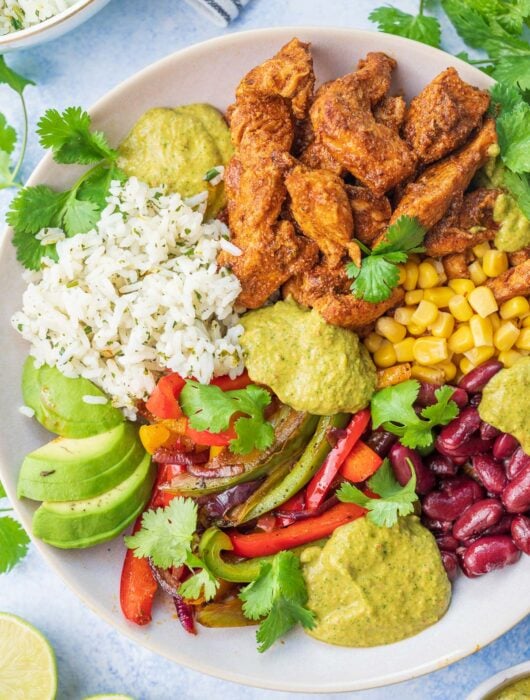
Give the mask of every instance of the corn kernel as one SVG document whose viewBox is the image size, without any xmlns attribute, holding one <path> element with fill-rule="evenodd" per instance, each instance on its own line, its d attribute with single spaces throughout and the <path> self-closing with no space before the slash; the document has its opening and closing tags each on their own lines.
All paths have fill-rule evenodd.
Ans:
<svg viewBox="0 0 530 700">
<path fill-rule="evenodd" d="M 511 349 L 507 351 L 500 352 L 498 356 L 498 360 L 504 365 L 504 367 L 508 368 L 512 367 L 515 363 L 523 357 L 518 351 Z"/>
<path fill-rule="evenodd" d="M 496 312 L 489 315 L 488 318 L 491 321 L 493 330 L 495 332 L 501 326 L 502 322 L 500 317 L 498 313 L 497 314 Z"/>
<path fill-rule="evenodd" d="M 406 305 L 414 305 L 418 304 L 423 298 L 423 290 L 418 289 L 416 290 L 408 291 L 405 295 L 405 301 Z"/>
<path fill-rule="evenodd" d="M 469 321 L 469 327 L 473 338 L 473 342 L 475 347 L 493 346 L 493 328 L 491 322 L 488 318 L 483 318 L 476 313 Z"/>
<path fill-rule="evenodd" d="M 414 336 L 419 336 L 423 335 L 426 331 L 426 327 L 421 324 L 417 324 L 412 321 L 408 324 L 407 325 L 407 329 L 409 333 L 410 334 Z"/>
<path fill-rule="evenodd" d="M 530 316 L 527 316 L 522 322 L 522 326 L 526 328 L 530 327 Z"/>
<path fill-rule="evenodd" d="M 414 358 L 419 364 L 426 365 L 432 365 L 447 360 L 449 356 L 446 338 L 437 338 L 429 336 L 416 339 L 413 349 Z"/>
<path fill-rule="evenodd" d="M 433 264 L 437 272 L 440 279 L 440 284 L 444 284 L 447 280 L 447 277 L 442 261 L 438 259 L 429 258 L 429 262 Z"/>
<path fill-rule="evenodd" d="M 383 342 L 383 338 L 375 332 L 371 332 L 363 341 L 365 346 L 370 353 L 375 353 L 380 347 Z"/>
<path fill-rule="evenodd" d="M 399 323 L 405 325 L 409 324 L 412 316 L 416 309 L 416 307 L 398 307 L 394 313 L 394 320 Z"/>
<path fill-rule="evenodd" d="M 453 332 L 455 323 L 454 317 L 450 313 L 439 311 L 436 320 L 428 327 L 433 336 L 438 337 L 449 338 Z"/>
<path fill-rule="evenodd" d="M 411 322 L 420 325 L 428 326 L 435 321 L 438 315 L 438 308 L 433 302 L 422 300 L 419 304 L 411 319 Z"/>
<path fill-rule="evenodd" d="M 520 317 L 529 312 L 530 308 L 530 304 L 526 298 L 522 296 L 516 296 L 502 304 L 500 308 L 500 315 L 502 319 L 512 319 L 518 317 Z"/>
<path fill-rule="evenodd" d="M 475 257 L 481 259 L 490 251 L 490 244 L 486 241 L 473 247 L 472 250 Z"/>
<path fill-rule="evenodd" d="M 497 277 L 508 269 L 509 263 L 507 254 L 502 251 L 494 249 L 489 249 L 485 254 L 482 260 L 482 266 L 484 273 L 490 277 Z"/>
<path fill-rule="evenodd" d="M 394 345 L 394 349 L 396 354 L 397 360 L 399 363 L 408 362 L 412 362 L 414 359 L 413 349 L 416 339 L 412 337 L 408 337 L 403 340 L 399 342 Z"/>
<path fill-rule="evenodd" d="M 459 367 L 461 371 L 464 375 L 468 373 L 473 369 L 475 368 L 475 364 L 474 366 L 465 356 L 460 362 Z"/>
<path fill-rule="evenodd" d="M 399 264 L 401 265 L 398 265 L 399 274 L 398 285 L 403 285 L 406 279 L 406 272 L 405 265 L 403 264 Z"/>
<path fill-rule="evenodd" d="M 386 368 L 396 364 L 397 360 L 396 354 L 393 345 L 387 340 L 383 340 L 380 347 L 378 349 L 373 355 L 373 359 L 376 366 L 382 368 Z"/>
<path fill-rule="evenodd" d="M 425 289 L 423 298 L 424 300 L 433 302 L 438 308 L 444 308 L 448 307 L 449 301 L 456 293 L 449 287 L 434 287 L 436 288 Z"/>
<path fill-rule="evenodd" d="M 448 281 L 448 285 L 456 294 L 460 295 L 465 296 L 471 292 L 475 288 L 475 284 L 471 279 L 463 278 L 456 278 Z"/>
<path fill-rule="evenodd" d="M 500 351 L 506 351 L 511 349 L 518 337 L 520 332 L 516 325 L 510 321 L 506 321 L 494 332 L 494 346 Z"/>
<path fill-rule="evenodd" d="M 405 326 L 399 323 L 392 318 L 387 316 L 382 316 L 377 320 L 375 329 L 377 333 L 385 338 L 394 344 L 404 339 L 407 332 Z"/>
<path fill-rule="evenodd" d="M 418 287 L 421 289 L 426 289 L 436 287 L 440 282 L 440 277 L 434 264 L 428 261 L 422 261 L 419 266 Z"/>
<path fill-rule="evenodd" d="M 468 325 L 461 325 L 450 337 L 448 340 L 448 346 L 449 350 L 455 353 L 461 354 L 469 350 L 473 347 L 474 343 L 470 328 Z"/>
<path fill-rule="evenodd" d="M 467 299 L 472 308 L 483 318 L 485 318 L 498 310 L 498 305 L 493 293 L 489 287 L 479 286 L 470 293 Z"/>
<path fill-rule="evenodd" d="M 442 369 L 444 373 L 446 382 L 452 382 L 456 376 L 457 372 L 457 368 L 455 364 L 451 361 L 446 361 L 437 364 L 436 367 L 438 369 Z"/>
<path fill-rule="evenodd" d="M 434 384 L 443 384 L 445 375 L 443 370 L 437 367 L 424 366 L 420 364 L 413 364 L 411 370 L 411 376 L 419 380 Z"/>
<path fill-rule="evenodd" d="M 475 347 L 468 351 L 464 353 L 465 357 L 475 366 L 477 366 L 483 363 L 492 358 L 495 354 L 495 348 L 490 346 L 486 347 Z"/>
<path fill-rule="evenodd" d="M 515 344 L 516 347 L 521 350 L 530 350 L 530 328 L 523 328 L 520 333 Z"/>
<path fill-rule="evenodd" d="M 487 280 L 487 276 L 484 272 L 481 265 L 477 260 L 467 267 L 470 274 L 471 279 L 476 286 L 481 285 Z"/>
<path fill-rule="evenodd" d="M 462 322 L 467 322 L 473 315 L 473 310 L 465 297 L 460 294 L 455 294 L 449 301 L 449 310 L 456 320 Z"/>
<path fill-rule="evenodd" d="M 418 264 L 414 262 L 409 258 L 405 265 L 405 279 L 403 283 L 403 286 L 406 291 L 410 291 L 415 289 L 417 285 L 419 273 Z"/>
</svg>

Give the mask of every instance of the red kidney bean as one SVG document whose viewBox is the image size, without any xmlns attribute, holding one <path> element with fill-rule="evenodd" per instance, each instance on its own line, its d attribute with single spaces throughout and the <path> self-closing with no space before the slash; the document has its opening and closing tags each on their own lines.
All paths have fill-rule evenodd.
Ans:
<svg viewBox="0 0 530 700">
<path fill-rule="evenodd" d="M 453 450 L 461 445 L 461 443 L 470 437 L 480 427 L 481 421 L 480 417 L 476 408 L 472 407 L 467 407 L 454 419 L 442 429 L 437 439 L 437 445 L 443 446 L 447 450 Z"/>
<path fill-rule="evenodd" d="M 410 460 L 414 468 L 416 475 L 416 493 L 424 495 L 433 489 L 435 485 L 435 477 L 424 465 L 420 456 L 416 451 L 404 446 L 398 442 L 393 445 L 390 451 L 389 456 L 392 467 L 397 480 L 403 487 L 411 478 L 411 470 L 407 460 Z"/>
<path fill-rule="evenodd" d="M 420 382 L 420 386 L 417 398 L 416 403 L 423 407 L 426 407 L 435 404 L 437 401 L 435 394 L 436 390 L 440 388 L 441 385 L 434 384 L 426 382 Z"/>
<path fill-rule="evenodd" d="M 498 523 L 503 516 L 504 510 L 501 504 L 498 500 L 490 499 L 483 499 L 476 502 L 467 507 L 461 515 L 456 520 L 453 527 L 453 536 L 460 541 L 465 541 L 484 532 L 489 527 L 491 527 Z"/>
<path fill-rule="evenodd" d="M 501 435 L 501 431 L 483 420 L 480 427 L 480 434 L 481 438 L 485 440 L 494 439 Z"/>
<path fill-rule="evenodd" d="M 516 477 L 518 473 L 524 469 L 530 468 L 530 456 L 525 453 L 521 447 L 518 447 L 513 453 L 506 463 L 506 473 L 509 479 L 512 480 Z"/>
<path fill-rule="evenodd" d="M 467 485 L 463 485 L 458 489 L 433 491 L 426 496 L 423 500 L 422 505 L 423 512 L 430 518 L 436 520 L 448 520 L 452 521 L 456 520 L 463 511 L 476 500 L 472 491 Z"/>
<path fill-rule="evenodd" d="M 500 371 L 503 367 L 502 363 L 496 360 L 489 360 L 471 371 L 463 377 L 461 379 L 458 384 L 459 387 L 470 393 L 481 392 L 492 377 Z"/>
<path fill-rule="evenodd" d="M 511 528 L 511 524 L 514 516 L 510 514 L 505 513 L 499 522 L 486 530 L 483 534 L 486 535 L 491 535 L 506 534 L 510 533 Z"/>
<path fill-rule="evenodd" d="M 480 404 L 482 398 L 482 394 L 481 393 L 477 393 L 470 397 L 469 401 L 469 405 L 476 407 Z"/>
<path fill-rule="evenodd" d="M 467 406 L 469 402 L 469 398 L 468 394 L 465 390 L 460 387 L 456 387 L 450 399 L 455 402 L 460 409 L 462 409 Z"/>
<path fill-rule="evenodd" d="M 451 534 L 447 533 L 435 535 L 436 541 L 440 550 L 456 552 L 459 546 L 457 539 Z"/>
<path fill-rule="evenodd" d="M 457 475 L 456 477 L 448 478 L 441 482 L 441 490 L 451 494 L 453 494 L 463 489 L 469 493 L 473 502 L 484 498 L 485 493 L 483 488 L 473 479 L 465 475 Z"/>
<path fill-rule="evenodd" d="M 521 554 L 510 537 L 506 535 L 497 535 L 493 536 L 482 536 L 465 549 L 462 556 L 462 567 L 465 574 L 471 577 L 479 576 L 508 565 L 514 564 L 520 558 Z"/>
<path fill-rule="evenodd" d="M 511 526 L 511 536 L 516 546 L 523 552 L 528 555 L 530 555 L 530 518 L 522 514 L 514 516 Z"/>
<path fill-rule="evenodd" d="M 518 446 L 518 441 L 514 437 L 506 433 L 502 433 L 496 440 L 493 446 L 492 452 L 494 458 L 500 460 L 505 459 L 511 456 Z"/>
<path fill-rule="evenodd" d="M 452 521 L 435 519 L 430 518 L 424 514 L 422 514 L 422 522 L 424 526 L 432 532 L 437 533 L 449 533 L 452 531 L 453 523 Z"/>
<path fill-rule="evenodd" d="M 458 561 L 457 556 L 454 552 L 446 551 L 442 551 L 440 552 L 443 565 L 446 571 L 448 577 L 450 581 L 454 581 L 457 575 L 458 571 Z"/>
<path fill-rule="evenodd" d="M 464 464 L 468 458 L 476 454 L 487 453 L 491 451 L 493 444 L 493 440 L 483 440 L 479 437 L 473 437 L 463 441 L 458 447 L 451 448 L 437 441 L 436 440 L 435 447 L 444 455 L 451 457 L 456 464 Z"/>
<path fill-rule="evenodd" d="M 388 454 L 392 446 L 397 440 L 397 436 L 389 432 L 382 429 L 375 429 L 365 441 L 367 445 L 377 453 L 380 457 L 385 458 Z"/>
<path fill-rule="evenodd" d="M 513 480 L 508 483 L 502 494 L 502 500 L 507 511 L 511 513 L 523 513 L 530 508 L 530 467 L 519 471 Z"/>
<path fill-rule="evenodd" d="M 448 477 L 455 476 L 458 471 L 458 467 L 448 456 L 437 453 L 433 453 L 427 457 L 427 466 L 435 475 L 442 477 Z"/>
<path fill-rule="evenodd" d="M 488 491 L 494 494 L 501 494 L 507 483 L 507 478 L 503 466 L 489 455 L 485 454 L 480 454 L 472 457 L 472 464 L 473 472 Z"/>
</svg>

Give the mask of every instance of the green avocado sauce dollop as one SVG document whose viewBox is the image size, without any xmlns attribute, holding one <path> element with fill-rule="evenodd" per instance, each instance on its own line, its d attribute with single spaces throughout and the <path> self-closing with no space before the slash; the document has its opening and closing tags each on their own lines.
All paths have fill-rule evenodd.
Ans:
<svg viewBox="0 0 530 700">
<path fill-rule="evenodd" d="M 524 678 L 506 686 L 499 691 L 496 691 L 492 694 L 487 696 L 487 700 L 528 700 L 530 697 L 530 678 Z"/>
<path fill-rule="evenodd" d="M 189 197 L 208 190 L 208 205 L 205 218 L 213 218 L 226 204 L 223 181 L 214 186 L 205 180 L 205 175 L 214 167 L 227 165 L 233 152 L 229 130 L 223 117 L 218 110 L 207 104 L 192 104 L 174 108 L 153 108 L 141 116 L 119 148 L 119 165 L 128 176 L 135 176 L 153 187 L 165 184 L 168 192 L 178 192 L 184 197 Z"/>
<path fill-rule="evenodd" d="M 240 319 L 245 330 L 240 341 L 245 354 L 247 369 L 252 380 L 270 387 L 282 402 L 297 410 L 319 415 L 331 415 L 339 413 L 354 413 L 368 405 L 376 384 L 376 371 L 367 351 L 352 331 L 327 324 L 317 311 L 305 309 L 290 299 L 248 313 Z"/>
<path fill-rule="evenodd" d="M 483 420 L 499 429 L 512 435 L 520 442 L 524 452 L 530 455 L 530 423 L 529 419 L 530 411 L 530 357 L 522 357 L 510 369 L 503 369 L 494 376 L 484 388 L 481 401 L 478 408 L 480 416 Z"/>
<path fill-rule="evenodd" d="M 416 516 L 401 517 L 392 528 L 379 527 L 365 517 L 338 528 L 322 549 L 310 547 L 301 552 L 301 561 L 308 592 L 308 606 L 316 615 L 316 626 L 306 634 L 325 642 L 341 646 L 366 647 L 392 643 L 416 634 L 439 620 L 447 610 L 451 595 L 451 586 L 444 569 L 434 537 L 420 522 Z"/>
</svg>

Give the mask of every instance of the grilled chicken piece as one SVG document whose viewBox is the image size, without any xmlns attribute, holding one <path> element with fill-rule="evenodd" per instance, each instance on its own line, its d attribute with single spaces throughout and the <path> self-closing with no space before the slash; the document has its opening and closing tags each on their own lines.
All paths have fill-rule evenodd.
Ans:
<svg viewBox="0 0 530 700">
<path fill-rule="evenodd" d="M 402 96 L 387 96 L 374 108 L 374 116 L 377 122 L 383 124 L 397 132 L 400 131 L 405 119 L 407 107 L 405 100 Z"/>
<path fill-rule="evenodd" d="M 367 187 L 354 186 L 346 185 L 345 188 L 350 200 L 350 204 L 353 212 L 354 226 L 355 237 L 366 245 L 370 246 L 375 239 L 385 230 L 391 217 L 392 211 L 390 202 L 386 196 L 376 197 Z"/>
<path fill-rule="evenodd" d="M 428 164 L 443 158 L 465 142 L 471 133 L 479 124 L 489 105 L 489 96 L 487 92 L 474 87 L 463 81 L 454 68 L 448 68 L 431 81 L 411 102 L 406 116 L 403 132 L 405 139 L 423 164 Z"/>
<path fill-rule="evenodd" d="M 442 262 L 447 279 L 457 279 L 470 278 L 470 274 L 468 268 L 467 261 L 465 253 L 456 253 L 447 255 L 442 258 Z"/>
<path fill-rule="evenodd" d="M 338 265 L 346 252 L 356 264 L 360 265 L 360 250 L 357 244 L 352 241 L 354 226 L 351 206 L 342 179 L 328 170 L 313 170 L 299 164 L 292 168 L 285 179 L 285 184 L 291 199 L 291 212 L 296 222 L 304 234 L 316 242 L 323 254 L 328 258 L 331 266 Z"/>
<path fill-rule="evenodd" d="M 511 266 L 516 266 L 525 261 L 530 259 L 530 246 L 517 251 L 508 254 L 509 260 Z"/>
<path fill-rule="evenodd" d="M 491 240 L 496 236 L 499 226 L 493 219 L 493 209 L 497 198 L 502 190 L 480 188 L 464 196 L 461 204 L 455 212 L 451 206 L 445 217 L 440 221 L 427 233 L 424 243 L 427 254 L 433 256 L 443 256 L 463 252 L 467 249 L 483 242 Z"/>
<path fill-rule="evenodd" d="M 282 47 L 274 57 L 255 67 L 242 79 L 235 94 L 238 99 L 244 94 L 257 92 L 272 95 L 278 95 L 289 100 L 291 104 L 294 116 L 298 119 L 303 119 L 306 115 L 313 93 L 315 79 L 311 54 L 307 43 L 300 42 L 297 38 L 293 38 L 289 43 Z"/>
<path fill-rule="evenodd" d="M 295 300 L 301 304 L 315 308 L 328 323 L 339 326 L 361 331 L 391 308 L 400 303 L 404 297 L 404 292 L 401 287 L 394 289 L 391 297 L 384 302 L 374 304 L 357 299 L 350 293 L 351 280 L 348 279 L 343 264 L 332 267 L 325 261 L 320 263 L 302 275 L 298 275 L 289 280 L 283 287 L 283 296 L 292 295 Z"/>
<path fill-rule="evenodd" d="M 519 264 L 515 267 L 509 269 L 497 277 L 487 281 L 486 285 L 490 287 L 498 303 L 500 304 L 516 296 L 530 296 L 530 258 Z"/>
<path fill-rule="evenodd" d="M 399 136 L 395 130 L 377 121 L 372 110 L 386 95 L 390 85 L 391 75 L 397 63 L 383 53 L 369 53 L 365 59 L 359 62 L 357 71 L 324 85 L 318 91 L 310 111 L 316 142 L 323 145 L 335 160 L 377 195 L 381 195 L 412 174 L 416 167 L 416 158 L 405 142 Z"/>
<path fill-rule="evenodd" d="M 421 224 L 428 230 L 441 220 L 453 201 L 461 198 L 477 170 L 484 165 L 488 158 L 491 146 L 497 143 L 495 124 L 492 119 L 487 119 L 475 137 L 457 152 L 441 161 L 429 166 L 417 179 L 406 186 L 404 194 L 393 213 L 390 225 L 404 215 L 417 217 Z M 384 234 L 377 239 L 376 244 L 384 239 Z"/>
</svg>

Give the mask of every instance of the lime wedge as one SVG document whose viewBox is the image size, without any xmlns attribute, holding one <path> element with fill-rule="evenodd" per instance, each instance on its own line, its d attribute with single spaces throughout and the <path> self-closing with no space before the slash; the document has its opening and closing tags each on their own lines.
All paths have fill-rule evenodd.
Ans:
<svg viewBox="0 0 530 700">
<path fill-rule="evenodd" d="M 0 613 L 0 698 L 5 698 L 31 700 L 52 700 L 56 697 L 57 685 L 57 675 L 55 655 L 53 650 L 49 643 L 39 631 L 29 623 L 14 615 L 6 613 Z"/>
<path fill-rule="evenodd" d="M 118 694 L 100 694 L 96 695 L 92 695 L 85 698 L 82 700 L 133 700 L 135 699 L 128 695 Z"/>
</svg>

